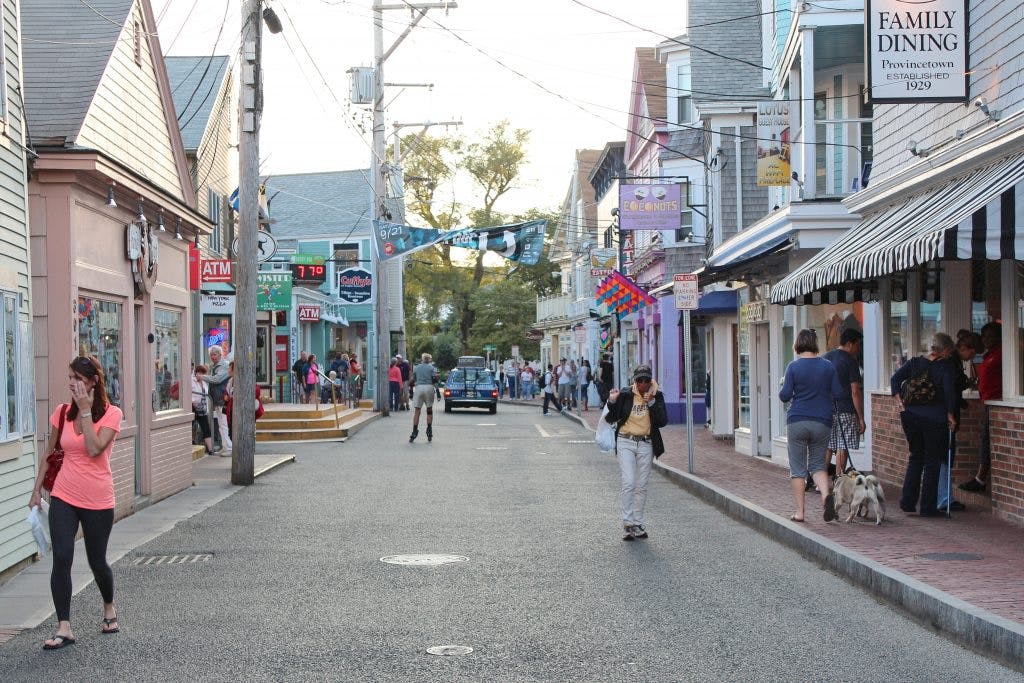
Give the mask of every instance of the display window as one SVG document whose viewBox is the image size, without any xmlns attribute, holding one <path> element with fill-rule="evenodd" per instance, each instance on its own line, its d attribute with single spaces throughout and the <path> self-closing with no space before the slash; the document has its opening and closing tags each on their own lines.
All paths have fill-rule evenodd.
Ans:
<svg viewBox="0 0 1024 683">
<path fill-rule="evenodd" d="M 107 387 L 108 397 L 112 404 L 121 407 L 124 401 L 122 379 L 123 369 L 122 358 L 123 348 L 122 331 L 124 327 L 122 317 L 122 305 L 116 302 L 99 299 L 87 296 L 79 296 L 77 309 L 78 337 L 78 354 L 84 356 L 95 356 L 100 363 L 104 371 Z"/>
<path fill-rule="evenodd" d="M 182 375 L 181 360 L 181 341 L 180 337 L 181 321 L 181 314 L 175 311 L 159 308 L 154 308 L 154 341 L 153 345 L 155 374 L 154 393 L 154 412 L 181 409 L 181 396 L 180 383 Z"/>
</svg>

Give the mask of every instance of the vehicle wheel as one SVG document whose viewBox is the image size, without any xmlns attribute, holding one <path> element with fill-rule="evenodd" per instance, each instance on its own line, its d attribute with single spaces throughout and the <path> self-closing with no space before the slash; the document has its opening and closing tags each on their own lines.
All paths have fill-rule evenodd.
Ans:
<svg viewBox="0 0 1024 683">
<path fill-rule="evenodd" d="M 446 401 L 444 407 L 444 412 L 447 413 L 451 413 L 452 411 L 452 407 L 450 402 Z"/>
<path fill-rule="evenodd" d="M 496 414 L 497 410 L 497 405 L 491 405 L 489 409 L 490 414 Z"/>
</svg>

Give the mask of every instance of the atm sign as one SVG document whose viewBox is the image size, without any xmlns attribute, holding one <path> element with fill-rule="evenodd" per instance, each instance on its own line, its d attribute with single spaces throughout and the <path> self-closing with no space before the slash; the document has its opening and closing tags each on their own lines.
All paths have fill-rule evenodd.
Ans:
<svg viewBox="0 0 1024 683">
<path fill-rule="evenodd" d="M 215 259 L 211 260 L 202 260 L 200 268 L 200 279 L 202 283 L 230 283 L 233 281 L 232 272 L 232 261 L 227 259 Z"/>
</svg>

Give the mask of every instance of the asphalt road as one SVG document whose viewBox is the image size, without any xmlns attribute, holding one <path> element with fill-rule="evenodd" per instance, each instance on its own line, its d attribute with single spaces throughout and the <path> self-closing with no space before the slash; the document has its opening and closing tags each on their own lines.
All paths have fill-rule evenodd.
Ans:
<svg viewBox="0 0 1024 683">
<path fill-rule="evenodd" d="M 99 634 L 99 595 L 92 585 L 72 602 L 77 645 L 48 653 L 39 644 L 55 630 L 52 623 L 21 634 L 0 649 L 0 681 L 28 681 L 792 681 L 809 680 L 850 681 L 1023 680 L 1020 676 L 931 632 L 846 582 L 699 501 L 655 473 L 648 493 L 648 541 L 621 542 L 617 506 L 618 470 L 611 456 L 598 454 L 586 430 L 559 416 L 542 418 L 537 407 L 501 405 L 495 417 L 483 411 L 438 412 L 435 443 L 407 443 L 410 419 L 405 412 L 372 423 L 343 445 L 315 444 L 298 448 L 298 460 L 180 525 L 113 565 L 122 634 Z M 468 561 L 430 567 L 387 565 L 380 558 L 407 552 L 463 555 Z M 132 566 L 135 556 L 211 552 L 211 561 L 184 565 Z M 461 656 L 433 656 L 425 650 L 438 645 L 466 645 L 474 650 Z M 778 483 L 779 495 L 788 495 L 784 480 Z"/>
</svg>

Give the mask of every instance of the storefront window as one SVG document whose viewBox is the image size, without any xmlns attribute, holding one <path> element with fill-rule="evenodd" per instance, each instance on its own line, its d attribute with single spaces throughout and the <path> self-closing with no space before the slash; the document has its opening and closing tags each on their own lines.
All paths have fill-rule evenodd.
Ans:
<svg viewBox="0 0 1024 683">
<path fill-rule="evenodd" d="M 257 327 L 256 345 L 258 351 L 256 355 L 256 382 L 260 384 L 265 384 L 269 383 L 269 371 L 271 360 L 270 328 L 262 325 Z"/>
<path fill-rule="evenodd" d="M 910 358 L 910 349 L 908 349 L 910 331 L 909 327 L 908 306 L 907 301 L 893 301 L 890 305 L 889 327 L 890 333 L 890 346 L 891 352 L 890 361 L 892 370 L 900 367 Z"/>
<path fill-rule="evenodd" d="M 693 376 L 692 381 L 691 392 L 695 394 L 705 393 L 707 384 L 706 355 L 705 347 L 707 328 L 702 322 L 703 318 L 696 320 L 691 320 L 691 359 Z M 686 386 L 685 363 L 680 363 L 680 394 L 685 395 Z M 679 329 L 679 346 L 683 349 L 684 331 L 680 324 Z"/>
<path fill-rule="evenodd" d="M 919 302 L 919 309 L 920 331 L 918 339 L 918 350 L 920 354 L 926 354 L 930 352 L 932 339 L 935 333 L 943 331 L 940 311 L 942 305 L 938 303 Z M 956 334 L 953 330 L 951 334 Z"/>
<path fill-rule="evenodd" d="M 972 281 L 971 285 L 972 293 L 972 330 L 979 331 L 986 323 L 1001 319 L 1000 304 L 1000 261 L 979 261 L 972 261 Z"/>
<path fill-rule="evenodd" d="M 230 316 L 206 314 L 203 317 L 203 343 L 204 353 L 211 346 L 216 345 L 220 345 L 226 358 L 231 354 L 231 320 Z"/>
<path fill-rule="evenodd" d="M 78 337 L 79 355 L 90 355 L 97 358 L 105 372 L 108 396 L 112 404 L 121 407 L 123 399 L 122 370 L 122 346 L 121 331 L 123 327 L 121 304 L 88 297 L 80 296 L 78 300 Z"/>
<path fill-rule="evenodd" d="M 3 390 L 5 399 L 1 408 L 5 416 L 0 429 L 0 438 L 6 438 L 16 435 L 18 431 L 18 408 L 19 404 L 18 387 L 18 349 L 17 298 L 15 294 L 6 292 L 0 292 L 2 303 L 2 316 L 0 324 L 6 361 L 2 370 L 4 374 Z"/>
<path fill-rule="evenodd" d="M 738 427 L 750 430 L 751 424 L 750 370 L 750 341 L 749 326 L 745 315 L 741 315 L 737 333 L 738 369 Z"/>
<path fill-rule="evenodd" d="M 170 310 L 154 308 L 154 335 L 155 389 L 157 394 L 158 404 L 154 409 L 160 411 L 181 408 L 181 399 L 180 380 L 182 375 L 181 362 L 181 344 L 180 340 L 181 314 Z"/>
</svg>

